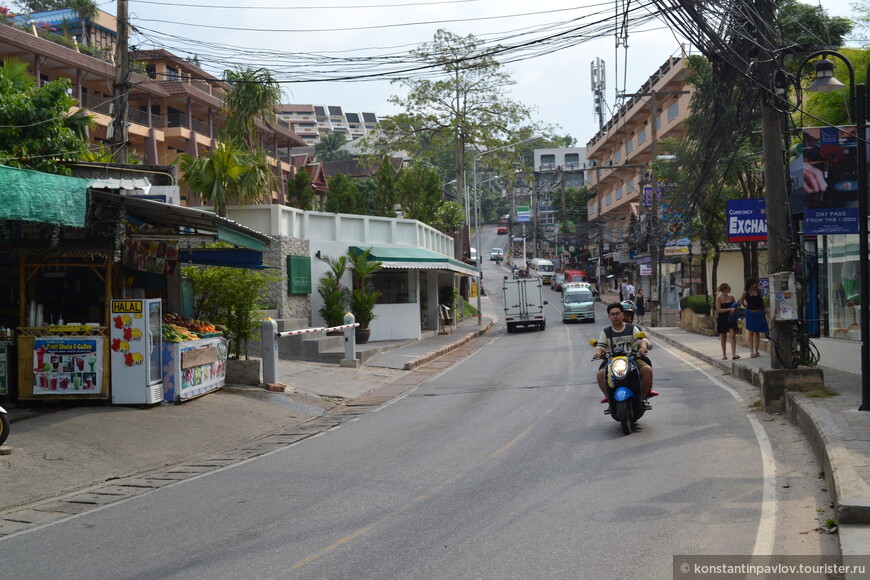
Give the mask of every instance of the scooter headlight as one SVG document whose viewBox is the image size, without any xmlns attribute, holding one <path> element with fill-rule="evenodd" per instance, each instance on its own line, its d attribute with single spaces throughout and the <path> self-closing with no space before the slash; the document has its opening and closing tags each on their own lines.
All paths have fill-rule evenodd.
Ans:
<svg viewBox="0 0 870 580">
<path fill-rule="evenodd" d="M 615 379 L 623 379 L 627 375 L 629 368 L 628 360 L 624 358 L 618 358 L 612 361 L 611 367 L 611 371 Z"/>
</svg>

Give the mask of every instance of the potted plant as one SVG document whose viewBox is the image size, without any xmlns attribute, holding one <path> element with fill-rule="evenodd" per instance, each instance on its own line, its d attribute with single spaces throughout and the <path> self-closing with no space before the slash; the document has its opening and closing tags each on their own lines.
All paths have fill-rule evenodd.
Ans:
<svg viewBox="0 0 870 580">
<path fill-rule="evenodd" d="M 370 338 L 370 324 L 375 317 L 374 308 L 382 293 L 374 287 L 370 279 L 373 274 L 381 270 L 383 266 L 379 260 L 370 260 L 371 248 L 362 252 L 349 251 L 348 256 L 350 261 L 352 280 L 352 286 L 350 298 L 350 308 L 359 326 L 356 330 L 356 343 L 365 344 Z"/>
<path fill-rule="evenodd" d="M 348 263 L 347 256 L 341 256 L 334 259 L 325 255 L 319 259 L 329 266 L 329 270 L 318 279 L 318 293 L 323 303 L 318 311 L 327 327 L 335 327 L 343 324 L 349 300 L 348 289 L 341 286 L 341 279 L 346 272 Z M 341 335 L 341 330 L 336 332 Z"/>
</svg>

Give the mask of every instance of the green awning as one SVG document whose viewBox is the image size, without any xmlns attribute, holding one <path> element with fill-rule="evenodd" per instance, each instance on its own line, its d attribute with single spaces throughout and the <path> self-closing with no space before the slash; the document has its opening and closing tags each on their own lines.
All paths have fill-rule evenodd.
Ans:
<svg viewBox="0 0 870 580">
<path fill-rule="evenodd" d="M 357 246 L 353 246 L 348 249 L 356 254 L 364 253 L 367 249 L 370 250 L 370 260 L 376 260 L 382 262 L 384 268 L 393 269 L 429 269 L 448 270 L 466 275 L 478 275 L 478 269 L 453 258 L 424 249 L 411 247 L 374 247 L 368 248 Z"/>
<path fill-rule="evenodd" d="M 54 224 L 77 227 L 84 227 L 88 203 L 88 192 L 89 180 L 14 168 L 0 165 L 0 220 L 16 220 Z"/>
</svg>

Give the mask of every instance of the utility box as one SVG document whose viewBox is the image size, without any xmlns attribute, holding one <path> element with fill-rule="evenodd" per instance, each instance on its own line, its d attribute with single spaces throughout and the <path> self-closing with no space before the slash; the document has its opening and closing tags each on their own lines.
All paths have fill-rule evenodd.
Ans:
<svg viewBox="0 0 870 580">
<path fill-rule="evenodd" d="M 770 303 L 772 318 L 774 320 L 783 321 L 798 320 L 798 314 L 797 289 L 794 273 L 792 272 L 778 272 L 769 276 L 770 286 Z"/>
</svg>

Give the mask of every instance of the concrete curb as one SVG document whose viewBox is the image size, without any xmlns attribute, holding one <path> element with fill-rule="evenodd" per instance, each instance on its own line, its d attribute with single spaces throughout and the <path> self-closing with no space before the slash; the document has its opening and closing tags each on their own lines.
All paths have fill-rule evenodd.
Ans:
<svg viewBox="0 0 870 580">
<path fill-rule="evenodd" d="M 864 457 L 853 454 L 844 442 L 845 438 L 834 420 L 826 417 L 830 411 L 813 404 L 802 397 L 800 391 L 787 391 L 785 395 L 785 412 L 806 436 L 819 462 L 824 469 L 825 477 L 837 509 L 838 523 L 847 526 L 840 529 L 840 543 L 844 545 L 844 532 L 854 530 L 856 535 L 870 539 L 870 487 L 858 470 L 867 468 Z M 737 363 L 716 360 L 708 355 L 681 344 L 677 341 L 648 329 L 650 335 L 682 350 L 718 368 L 731 372 L 733 377 L 759 387 L 758 370 Z M 867 543 L 858 540 L 859 545 L 866 550 Z M 845 546 L 842 554 L 847 553 Z"/>
<path fill-rule="evenodd" d="M 786 410 L 791 420 L 800 427 L 806 436 L 824 470 L 825 477 L 837 508 L 837 524 L 870 524 L 870 487 L 859 472 L 859 468 L 866 468 L 864 457 L 856 457 L 843 442 L 844 436 L 839 430 L 833 420 L 824 420 L 829 410 L 818 407 L 802 399 L 799 392 L 788 392 L 786 396 Z"/>
<path fill-rule="evenodd" d="M 485 333 L 495 324 L 491 320 L 488 324 L 470 333 L 463 337 L 419 358 L 409 362 L 404 365 L 403 370 L 413 370 L 453 351 L 457 349 Z"/>
</svg>

